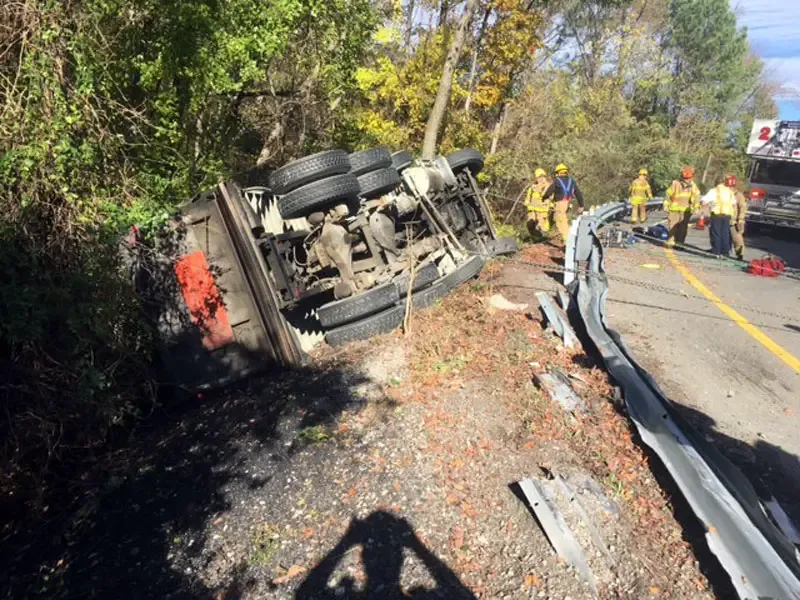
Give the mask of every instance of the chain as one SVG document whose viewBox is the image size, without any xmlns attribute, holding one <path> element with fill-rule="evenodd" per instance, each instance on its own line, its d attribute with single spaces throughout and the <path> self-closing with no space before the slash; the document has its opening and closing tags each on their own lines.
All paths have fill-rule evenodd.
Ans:
<svg viewBox="0 0 800 600">
<path fill-rule="evenodd" d="M 674 246 L 689 253 L 703 256 L 710 260 L 716 261 L 719 265 L 727 264 L 733 267 L 741 268 L 744 263 L 736 259 L 726 256 L 718 256 L 708 251 L 686 244 L 676 242 Z M 800 279 L 800 269 L 785 267 L 785 272 L 777 275 L 796 279 Z M 634 233 L 635 236 L 644 239 L 657 242 L 663 245 L 663 240 L 643 233 Z"/>
<path fill-rule="evenodd" d="M 687 293 L 681 290 L 657 284 L 648 283 L 638 280 L 605 273 L 595 273 L 583 268 L 577 269 L 554 264 L 511 259 L 514 262 L 552 272 L 571 273 L 582 276 L 608 280 L 683 298 L 700 300 L 710 302 L 705 296 Z M 744 311 L 763 316 L 767 316 L 791 322 L 797 321 L 797 316 L 767 311 L 748 305 L 740 303 L 727 302 L 728 305 Z"/>
</svg>

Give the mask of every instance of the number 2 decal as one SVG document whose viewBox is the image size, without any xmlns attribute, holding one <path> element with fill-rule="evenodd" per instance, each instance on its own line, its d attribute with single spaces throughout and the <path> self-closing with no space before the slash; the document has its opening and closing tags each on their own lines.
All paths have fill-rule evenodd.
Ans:
<svg viewBox="0 0 800 600">
<path fill-rule="evenodd" d="M 771 128 L 769 127 L 762 127 L 760 130 L 758 141 L 769 141 L 771 132 Z"/>
</svg>

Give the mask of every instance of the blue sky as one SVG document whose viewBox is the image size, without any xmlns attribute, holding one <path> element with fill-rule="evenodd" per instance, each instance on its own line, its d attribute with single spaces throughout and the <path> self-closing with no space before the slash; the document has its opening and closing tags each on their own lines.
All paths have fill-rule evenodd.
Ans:
<svg viewBox="0 0 800 600">
<path fill-rule="evenodd" d="M 747 27 L 749 40 L 754 51 L 764 60 L 769 78 L 785 88 L 777 99 L 781 118 L 800 120 L 800 0 L 730 0 L 740 24 Z"/>
</svg>

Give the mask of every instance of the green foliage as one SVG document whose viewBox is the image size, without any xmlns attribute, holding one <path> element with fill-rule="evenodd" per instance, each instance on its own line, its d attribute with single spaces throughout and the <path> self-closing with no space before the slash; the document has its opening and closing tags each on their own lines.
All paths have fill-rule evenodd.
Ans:
<svg viewBox="0 0 800 600">
<path fill-rule="evenodd" d="M 770 86 L 763 81 L 761 61 L 749 55 L 745 31 L 739 30 L 727 0 L 663 0 L 656 2 L 579 2 L 564 0 L 553 5 L 561 20 L 560 32 L 573 49 L 529 76 L 504 123 L 497 160 L 491 170 L 495 192 L 506 198 L 513 198 L 528 181 L 535 166 L 550 169 L 558 162 L 567 162 L 590 204 L 622 199 L 640 167 L 648 168 L 654 193 L 662 193 L 685 165 L 694 166 L 700 187 L 710 186 L 726 172 L 744 176 L 748 161 L 743 152 L 754 114 L 768 116 L 775 113 Z M 525 213 L 519 208 L 512 223 L 519 225 Z"/>
<path fill-rule="evenodd" d="M 297 439 L 310 444 L 322 442 L 326 441 L 330 439 L 330 434 L 327 428 L 321 425 L 307 427 L 299 431 L 297 435 Z"/>
<path fill-rule="evenodd" d="M 759 73 L 755 65 L 745 60 L 749 52 L 746 31 L 738 28 L 735 15 L 727 0 L 670 0 L 669 31 L 666 45 L 673 55 L 675 61 L 673 85 L 675 89 L 673 96 L 680 107 L 698 106 L 707 109 L 715 116 L 724 116 L 726 108 L 746 91 L 751 89 Z"/>
<path fill-rule="evenodd" d="M 382 28 L 376 36 L 369 61 L 356 72 L 360 94 L 352 105 L 355 128 L 362 133 L 361 146 L 384 144 L 397 148 L 419 148 L 438 87 L 440 74 L 455 26 L 449 20 L 421 36 L 413 46 L 406 45 L 401 32 L 402 25 L 395 20 Z M 440 138 L 440 151 L 444 153 L 466 147 L 488 149 L 487 131 L 496 120 L 499 110 L 515 91 L 513 82 L 540 44 L 539 37 L 541 15 L 530 8 L 531 4 L 520 0 L 489 0 L 478 12 L 484 16 L 473 25 L 477 28 L 475 37 L 469 42 L 456 71 L 444 130 Z"/>
<path fill-rule="evenodd" d="M 341 97 L 356 85 L 353 74 L 377 20 L 368 0 L 226 0 L 87 0 L 79 3 L 31 0 L 0 5 L 0 100 L 0 210 L 3 216 L 0 231 L 0 293 L 3 403 L 0 420 L 1 486 L 17 486 L 23 477 L 42 477 L 51 464 L 104 444 L 112 428 L 126 424 L 154 399 L 147 375 L 153 347 L 150 333 L 140 321 L 140 308 L 116 246 L 119 233 L 134 223 L 147 233 L 163 226 L 179 202 L 240 167 L 242 157 L 231 141 L 256 125 L 247 100 L 265 95 L 302 108 L 301 120 L 312 111 L 324 116 L 338 113 L 318 99 Z M 296 145 L 312 146 L 337 128 L 329 118 L 320 118 Z M 243 159 L 251 166 L 259 150 Z M 287 123 L 285 132 L 300 131 Z"/>
<path fill-rule="evenodd" d="M 280 533 L 278 529 L 269 523 L 265 523 L 255 529 L 251 537 L 248 554 L 248 563 L 254 566 L 261 567 L 268 566 L 279 549 L 281 544 Z"/>
<path fill-rule="evenodd" d="M 462 8 L 459 3 L 343 0 L 85 0 L 80 3 L 30 0 L 0 5 L 0 206 L 0 297 L 4 403 L 0 425 L 4 486 L 27 473 L 39 475 L 69 449 L 101 447 L 112 428 L 132 420 L 153 399 L 146 373 L 153 345 L 117 251 L 118 234 L 133 223 L 149 233 L 162 229 L 178 202 L 222 178 L 259 162 L 271 165 L 333 145 L 355 149 L 380 144 L 414 151 L 420 144 L 438 87 L 440 74 Z M 649 168 L 655 192 L 663 191 L 684 164 L 693 165 L 709 186 L 723 171 L 743 175 L 747 161 L 742 152 L 753 116 L 774 116 L 775 106 L 759 60 L 748 55 L 746 32 L 738 29 L 728 0 L 556 0 L 547 4 L 517 0 L 481 0 L 459 63 L 438 149 L 444 153 L 471 145 L 488 155 L 479 181 L 493 190 L 495 213 L 502 219 L 536 167 L 567 162 L 591 204 L 622 198 L 639 167 Z M 517 232 L 523 210 L 503 230 Z"/>
</svg>

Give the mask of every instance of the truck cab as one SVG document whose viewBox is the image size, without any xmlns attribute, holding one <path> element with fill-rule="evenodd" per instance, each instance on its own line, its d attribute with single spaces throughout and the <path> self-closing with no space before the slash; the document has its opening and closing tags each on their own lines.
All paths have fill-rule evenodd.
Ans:
<svg viewBox="0 0 800 600">
<path fill-rule="evenodd" d="M 749 178 L 747 222 L 754 225 L 767 225 L 783 228 L 800 229 L 800 121 L 755 120 L 748 147 L 747 153 L 751 160 Z"/>
</svg>

